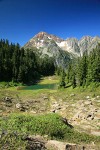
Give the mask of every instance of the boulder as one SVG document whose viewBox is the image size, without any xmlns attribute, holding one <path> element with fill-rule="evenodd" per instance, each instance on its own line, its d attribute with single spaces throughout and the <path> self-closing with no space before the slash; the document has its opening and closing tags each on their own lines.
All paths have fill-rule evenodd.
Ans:
<svg viewBox="0 0 100 150">
<path fill-rule="evenodd" d="M 21 111 L 26 111 L 25 107 L 20 103 L 17 103 L 16 106 L 16 108 L 20 110 Z"/>
<path fill-rule="evenodd" d="M 45 100 L 49 100 L 48 97 L 44 96 L 43 99 Z"/>
<path fill-rule="evenodd" d="M 86 96 L 86 99 L 89 99 L 90 97 L 91 96 Z"/>
<path fill-rule="evenodd" d="M 12 103 L 12 98 L 10 97 L 6 97 L 5 96 L 4 101 L 8 103 Z"/>
<path fill-rule="evenodd" d="M 86 118 L 88 120 L 93 120 L 94 118 L 94 114 L 93 113 L 89 113 Z"/>
<path fill-rule="evenodd" d="M 45 150 L 46 149 L 45 145 L 45 141 L 39 136 L 40 137 L 36 136 L 37 137 L 33 136 L 28 136 L 23 139 L 23 140 L 27 141 L 26 150 Z"/>
<path fill-rule="evenodd" d="M 71 128 L 72 128 L 74 127 L 70 124 L 69 124 L 67 119 L 65 118 L 61 118 L 61 119 L 63 122 L 64 123 Z"/>
<path fill-rule="evenodd" d="M 98 98 L 100 98 L 99 94 L 97 97 Z"/>
<path fill-rule="evenodd" d="M 65 150 L 85 150 L 85 147 L 84 146 L 80 146 L 72 144 L 67 144 Z"/>
<path fill-rule="evenodd" d="M 93 105 L 91 100 L 88 100 L 83 103 L 86 105 Z"/>
<path fill-rule="evenodd" d="M 70 94 L 71 97 L 75 96 L 75 94 L 71 93 L 73 94 Z"/>
<path fill-rule="evenodd" d="M 16 106 L 17 109 L 19 109 L 23 106 L 19 103 L 17 103 Z"/>
</svg>

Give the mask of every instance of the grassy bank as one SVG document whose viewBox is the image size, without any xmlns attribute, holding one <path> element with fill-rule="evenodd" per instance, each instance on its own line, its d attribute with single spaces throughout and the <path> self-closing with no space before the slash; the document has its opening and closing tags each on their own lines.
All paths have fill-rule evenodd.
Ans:
<svg viewBox="0 0 100 150">
<path fill-rule="evenodd" d="M 92 83 L 90 86 L 86 87 L 78 87 L 74 89 L 70 86 L 68 86 L 68 87 L 64 89 L 65 88 L 61 89 L 58 89 L 59 79 L 59 78 L 55 76 L 51 76 L 49 77 L 45 77 L 40 80 L 37 84 L 29 86 L 24 85 L 24 86 L 21 84 L 16 84 L 1 82 L 0 85 L 1 85 L 0 92 L 2 96 L 3 91 L 7 96 L 7 93 L 11 95 L 12 95 L 13 92 L 13 95 L 16 95 L 23 99 L 26 99 L 30 97 L 30 98 L 32 97 L 36 97 L 42 94 L 52 94 L 56 95 L 63 97 L 61 96 L 66 95 L 70 97 L 70 94 L 74 93 L 74 94 L 78 96 L 76 96 L 77 100 L 81 98 L 83 98 L 87 96 L 87 95 L 91 97 L 94 97 L 100 95 L 100 86 L 96 87 L 96 85 Z M 10 85 L 12 86 L 8 86 L 8 84 Z"/>
</svg>

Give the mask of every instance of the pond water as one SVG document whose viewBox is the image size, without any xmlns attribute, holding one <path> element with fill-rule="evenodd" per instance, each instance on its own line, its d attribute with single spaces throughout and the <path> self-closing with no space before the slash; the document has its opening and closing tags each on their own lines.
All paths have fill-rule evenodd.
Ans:
<svg viewBox="0 0 100 150">
<path fill-rule="evenodd" d="M 27 86 L 22 89 L 26 90 L 33 90 L 46 89 L 56 89 L 57 85 L 58 84 L 52 83 L 54 84 L 39 84 L 35 85 Z"/>
</svg>

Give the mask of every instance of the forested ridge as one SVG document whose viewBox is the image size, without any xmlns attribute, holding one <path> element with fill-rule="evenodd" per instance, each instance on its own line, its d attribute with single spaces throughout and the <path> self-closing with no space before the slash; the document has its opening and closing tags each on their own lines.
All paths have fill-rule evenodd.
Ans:
<svg viewBox="0 0 100 150">
<path fill-rule="evenodd" d="M 96 83 L 98 86 L 100 82 L 100 44 L 97 44 L 99 45 L 88 54 L 86 50 L 86 53 L 85 51 L 82 57 L 78 57 L 77 59 L 72 61 L 69 65 L 66 71 L 65 72 L 62 68 L 58 68 L 57 70 L 57 74 L 61 76 L 60 87 L 67 87 L 68 84 L 71 84 L 73 87 L 74 88 L 77 86 L 84 86 L 82 87 L 90 85 L 92 83 Z"/>
<path fill-rule="evenodd" d="M 26 83 L 32 82 L 31 83 L 36 80 L 42 75 L 47 76 L 45 75 L 50 75 L 54 74 L 55 66 L 54 68 L 54 63 L 53 59 L 47 56 L 43 57 L 43 58 L 38 54 L 37 54 L 33 51 L 37 51 L 37 49 L 35 48 L 31 50 L 29 49 L 20 48 L 19 44 L 9 44 L 8 40 L 2 40 L 1 38 L 0 43 L 0 81 L 10 81 Z"/>
</svg>

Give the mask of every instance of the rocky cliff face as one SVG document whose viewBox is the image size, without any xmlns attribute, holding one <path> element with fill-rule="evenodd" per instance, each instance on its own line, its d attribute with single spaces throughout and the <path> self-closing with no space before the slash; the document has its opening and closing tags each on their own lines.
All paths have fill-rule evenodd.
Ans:
<svg viewBox="0 0 100 150">
<path fill-rule="evenodd" d="M 97 37 L 95 37 L 85 36 L 83 37 L 79 40 L 75 38 L 69 38 L 64 41 L 60 41 L 62 42 L 58 43 L 59 47 L 66 51 L 68 51 L 70 53 L 74 54 L 78 56 L 82 56 L 85 51 L 86 51 L 86 49 L 89 54 L 91 50 L 92 51 L 95 47 L 96 49 L 96 47 L 98 44 L 99 42 L 100 44 L 100 37 L 95 36 Z"/>
<path fill-rule="evenodd" d="M 58 44 L 61 49 L 62 47 L 62 50 L 68 51 L 68 52 L 79 56 L 80 54 L 80 48 L 78 44 L 78 40 L 75 38 L 70 38 L 66 39 L 66 40 L 59 43 L 56 44 Z"/>
<path fill-rule="evenodd" d="M 29 40 L 30 41 L 26 43 L 24 47 L 27 48 L 35 47 L 40 48 L 45 47 L 43 48 L 48 47 L 48 45 L 50 42 L 51 41 L 55 41 L 55 43 L 60 43 L 64 40 L 62 39 L 61 39 L 54 35 L 49 34 L 45 32 L 41 32 L 39 33 L 33 37 L 33 38 Z"/>
<path fill-rule="evenodd" d="M 50 46 L 51 52 L 49 50 L 49 54 L 55 53 L 55 51 L 59 49 L 64 51 L 68 52 L 77 56 L 82 56 L 85 51 L 87 50 L 88 54 L 92 49 L 96 48 L 97 44 L 100 43 L 100 37 L 96 36 L 97 37 L 85 36 L 83 37 L 79 40 L 75 38 L 69 38 L 65 40 L 62 39 L 54 35 L 46 33 L 47 32 L 40 32 L 31 39 L 26 43 L 24 47 L 27 48 L 37 47 L 38 49 L 42 49 L 44 54 L 49 48 Z M 54 48 L 55 47 L 57 48 Z"/>
<path fill-rule="evenodd" d="M 51 35 L 47 33 L 43 32 L 41 32 L 39 33 L 33 37 L 30 41 L 25 44 L 24 48 L 31 48 L 35 47 L 40 50 L 38 51 L 41 53 L 41 57 L 47 55 L 50 57 L 54 57 L 56 65 L 60 67 L 61 65 L 64 68 L 66 68 L 68 64 L 69 60 L 70 61 L 72 57 L 72 55 L 66 51 L 62 50 L 58 45 L 59 44 L 64 41 L 64 40 L 57 37 L 58 36 Z"/>
<path fill-rule="evenodd" d="M 60 67 L 66 68 L 70 60 L 74 57 L 82 56 L 85 51 L 87 51 L 89 53 L 100 43 L 100 37 L 94 37 L 86 36 L 82 37 L 79 41 L 77 38 L 69 38 L 65 40 L 62 39 L 54 35 L 46 33 L 47 32 L 40 32 L 32 38 L 25 44 L 24 48 L 28 48 L 33 49 L 31 48 L 36 47 L 40 53 L 41 55 L 41 57 L 47 55 L 50 57 L 54 57 L 56 65 Z"/>
<path fill-rule="evenodd" d="M 94 47 L 95 49 L 98 44 L 99 42 L 100 44 L 100 37 L 95 36 L 97 37 L 95 37 L 85 36 L 83 37 L 79 40 L 78 44 L 80 48 L 80 54 L 83 55 L 83 53 L 87 50 L 88 53 L 94 49 Z"/>
</svg>

